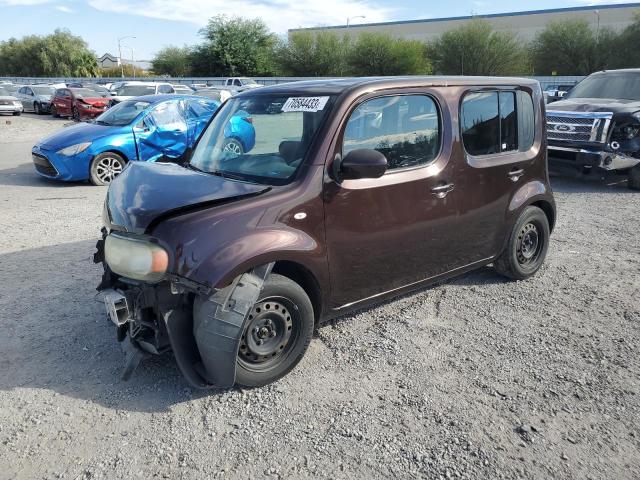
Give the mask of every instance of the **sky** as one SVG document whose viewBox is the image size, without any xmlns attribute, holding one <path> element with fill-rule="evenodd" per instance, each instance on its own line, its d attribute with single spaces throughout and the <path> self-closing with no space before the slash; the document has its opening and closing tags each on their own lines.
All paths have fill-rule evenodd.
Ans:
<svg viewBox="0 0 640 480">
<path fill-rule="evenodd" d="M 210 17 L 221 14 L 263 19 L 272 31 L 285 36 L 287 29 L 331 25 L 344 25 L 348 17 L 365 16 L 351 20 L 351 24 L 387 21 L 438 18 L 593 5 L 631 3 L 639 0 L 521 0 L 517 2 L 504 0 L 454 0 L 444 1 L 422 0 L 0 0 L 0 41 L 31 34 L 47 34 L 58 28 L 65 28 L 85 39 L 93 51 L 99 56 L 107 52 L 117 55 L 117 37 L 136 36 L 122 41 L 124 58 L 131 58 L 132 52 L 136 60 L 150 60 L 157 51 L 168 45 L 193 45 L 200 41 L 198 31 Z"/>
</svg>

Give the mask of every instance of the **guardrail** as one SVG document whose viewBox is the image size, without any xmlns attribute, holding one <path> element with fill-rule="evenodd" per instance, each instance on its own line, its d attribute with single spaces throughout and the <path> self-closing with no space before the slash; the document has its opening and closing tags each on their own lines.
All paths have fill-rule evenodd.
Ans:
<svg viewBox="0 0 640 480">
<path fill-rule="evenodd" d="M 96 82 L 137 81 L 157 81 L 168 82 L 174 84 L 205 84 L 211 86 L 222 86 L 227 77 L 133 77 L 111 77 L 91 78 L 69 77 L 0 77 L 0 81 L 9 81 L 13 83 L 27 84 L 44 83 Z M 572 85 L 582 80 L 586 76 L 534 76 L 528 78 L 533 78 L 539 81 L 543 89 L 555 85 Z M 264 85 L 272 85 L 307 80 L 315 80 L 325 78 L 338 78 L 336 77 L 251 77 L 257 82 Z"/>
</svg>

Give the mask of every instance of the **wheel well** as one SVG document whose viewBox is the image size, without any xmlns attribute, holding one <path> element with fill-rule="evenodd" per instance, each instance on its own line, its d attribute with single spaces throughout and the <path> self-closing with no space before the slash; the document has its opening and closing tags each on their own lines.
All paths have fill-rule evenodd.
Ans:
<svg viewBox="0 0 640 480">
<path fill-rule="evenodd" d="M 545 214 L 547 218 L 549 223 L 550 231 L 554 231 L 553 230 L 555 223 L 555 214 L 553 209 L 550 203 L 546 201 L 543 200 L 532 203 L 531 205 L 540 208 Z"/>
<path fill-rule="evenodd" d="M 104 151 L 97 154 L 92 157 L 90 162 L 89 163 L 89 175 L 91 172 L 91 168 L 94 160 L 97 156 L 102 154 L 105 153 L 114 153 L 118 155 L 123 158 L 125 164 L 129 162 L 129 160 L 126 155 L 125 155 L 119 151 L 114 149 L 110 149 Z"/>
<path fill-rule="evenodd" d="M 321 317 L 322 303 L 321 289 L 313 273 L 303 266 L 297 263 L 289 261 L 277 261 L 274 266 L 272 272 L 286 277 L 299 284 L 307 294 L 313 306 L 315 321 L 317 324 Z"/>
</svg>

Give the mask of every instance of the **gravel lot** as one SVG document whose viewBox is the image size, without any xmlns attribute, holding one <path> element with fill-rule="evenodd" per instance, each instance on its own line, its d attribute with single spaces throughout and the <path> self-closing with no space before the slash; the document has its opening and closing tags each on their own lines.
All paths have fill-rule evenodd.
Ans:
<svg viewBox="0 0 640 480">
<path fill-rule="evenodd" d="M 321 327 L 300 367 L 276 384 L 260 390 L 199 392 L 189 388 L 170 356 L 145 361 L 128 384 L 119 380 L 123 358 L 101 304 L 94 300 L 100 269 L 91 263 L 105 189 L 84 184 L 60 184 L 39 179 L 32 170 L 29 147 L 40 137 L 63 126 L 67 121 L 27 115 L 0 119 L 0 478 L 309 478 L 560 478 L 601 479 L 640 478 L 640 238 L 640 195 L 608 181 L 553 177 L 559 216 L 545 268 L 527 282 L 506 282 L 488 267 L 443 285 L 410 295 Z"/>
</svg>

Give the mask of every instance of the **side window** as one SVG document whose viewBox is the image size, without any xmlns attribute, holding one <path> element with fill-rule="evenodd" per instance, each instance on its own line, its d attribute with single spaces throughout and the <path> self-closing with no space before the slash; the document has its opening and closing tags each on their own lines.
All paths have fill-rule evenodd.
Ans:
<svg viewBox="0 0 640 480">
<path fill-rule="evenodd" d="M 171 101 L 167 102 L 164 102 L 157 106 L 145 120 L 145 124 L 148 124 L 150 120 L 156 127 L 166 130 L 186 131 L 187 127 L 178 101 Z"/>
<path fill-rule="evenodd" d="M 242 85 L 239 79 L 235 79 L 234 81 L 234 85 L 237 86 L 242 86 Z"/>
<path fill-rule="evenodd" d="M 158 88 L 158 93 L 166 94 L 171 93 L 171 89 L 172 90 L 169 85 L 159 85 Z"/>
<path fill-rule="evenodd" d="M 26 87 L 21 87 L 18 91 L 19 94 L 25 94 L 26 92 Z"/>
<path fill-rule="evenodd" d="M 30 96 L 33 96 L 33 92 L 32 89 L 27 87 L 25 90 L 25 93 Z"/>
<path fill-rule="evenodd" d="M 475 92 L 466 95 L 462 103 L 461 115 L 462 125 L 462 134 L 464 146 L 468 153 L 475 156 L 494 154 L 518 150 L 518 122 L 516 104 L 516 92 L 507 91 L 505 92 Z"/>
<path fill-rule="evenodd" d="M 211 116 L 216 110 L 219 104 L 215 102 L 205 99 L 201 99 L 199 100 L 188 100 L 185 102 L 186 110 L 187 115 L 191 118 L 199 118 L 205 116 Z"/>
<path fill-rule="evenodd" d="M 389 170 L 427 164 L 435 158 L 439 151 L 440 133 L 440 120 L 437 106 L 432 98 L 424 95 L 403 95 L 377 98 L 362 103 L 352 112 L 345 129 L 342 148 L 343 156 L 356 149 L 374 149 L 384 154 L 387 159 Z"/>
<path fill-rule="evenodd" d="M 533 145 L 535 137 L 535 113 L 533 100 L 530 94 L 524 91 L 518 91 L 517 94 L 519 115 L 518 116 L 518 130 L 520 151 L 528 151 Z"/>
</svg>

